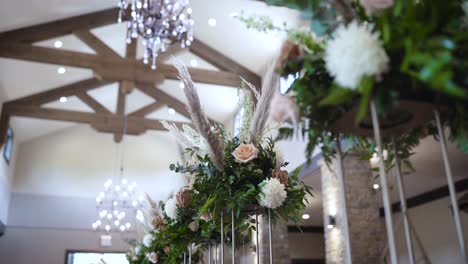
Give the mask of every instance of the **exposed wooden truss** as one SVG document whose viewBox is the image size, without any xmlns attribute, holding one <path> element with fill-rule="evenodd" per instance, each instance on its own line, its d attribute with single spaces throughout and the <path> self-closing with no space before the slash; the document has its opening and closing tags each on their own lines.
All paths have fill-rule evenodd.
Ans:
<svg viewBox="0 0 468 264">
<path fill-rule="evenodd" d="M 184 116 L 190 116 L 183 103 L 158 89 L 157 85 L 165 79 L 178 79 L 177 72 L 173 65 L 157 64 L 157 70 L 152 70 L 136 57 L 136 40 L 127 46 L 126 55 L 122 57 L 89 31 L 94 28 L 116 23 L 119 10 L 115 8 L 106 10 L 43 24 L 0 33 L 0 57 L 67 66 L 90 69 L 94 72 L 94 78 L 84 80 L 15 100 L 4 103 L 0 121 L 0 146 L 3 146 L 4 141 L 10 118 L 16 116 L 65 121 L 88 124 L 100 132 L 113 133 L 116 141 L 121 141 L 125 117 L 127 118 L 127 133 L 137 135 L 141 134 L 148 130 L 165 130 L 158 120 L 150 119 L 146 116 L 166 105 L 172 108 Z M 217 67 L 219 71 L 196 68 L 188 68 L 195 82 L 235 87 L 239 85 L 241 76 L 260 87 L 261 78 L 226 56 L 196 39 L 190 47 L 191 52 Z M 36 42 L 58 37 L 72 33 L 97 53 L 93 54 L 36 46 L 32 44 Z M 89 91 L 109 84 L 114 82 L 119 82 L 118 97 L 116 109 L 108 109 L 88 94 Z M 66 97 L 75 96 L 91 108 L 95 112 L 85 112 L 46 108 L 41 105 L 58 100 L 62 96 Z M 125 114 L 126 95 L 136 88 L 156 100 L 131 113 Z"/>
</svg>

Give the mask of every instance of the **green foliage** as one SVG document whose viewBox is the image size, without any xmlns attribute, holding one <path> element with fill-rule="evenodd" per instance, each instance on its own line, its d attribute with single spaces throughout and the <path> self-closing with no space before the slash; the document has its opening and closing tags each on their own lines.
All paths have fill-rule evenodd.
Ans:
<svg viewBox="0 0 468 264">
<path fill-rule="evenodd" d="M 274 140 L 266 139 L 263 145 L 256 146 L 258 150 L 258 157 L 246 163 L 238 163 L 231 153 L 241 144 L 237 136 L 225 141 L 225 169 L 221 171 L 217 170 L 208 156 L 203 157 L 193 156 L 197 165 L 171 165 L 171 169 L 177 172 L 188 172 L 195 176 L 193 187 L 193 206 L 199 216 L 208 213 L 216 219 L 210 225 L 200 225 L 201 234 L 203 239 L 219 239 L 218 235 L 212 236 L 216 230 L 220 230 L 220 214 L 228 215 L 224 219 L 224 230 L 228 239 L 231 228 L 230 221 L 231 210 L 235 213 L 235 230 L 240 241 L 235 241 L 236 245 L 249 240 L 248 236 L 255 228 L 254 223 L 248 221 L 248 208 L 257 208 L 261 214 L 262 209 L 258 202 L 258 198 L 261 192 L 262 182 L 272 176 L 272 170 L 277 168 L 276 154 Z M 301 183 L 294 172 L 288 179 L 287 192 L 287 198 L 282 206 L 272 211 L 272 217 L 275 222 L 280 217 L 286 221 L 300 222 L 300 212 L 305 209 L 307 201 L 303 199 L 308 194 L 312 195 L 311 188 Z M 234 242 L 228 240 L 228 244 Z"/>
<path fill-rule="evenodd" d="M 324 45 L 339 22 L 334 6 L 324 6 L 325 1 L 270 0 L 270 4 L 288 7 L 308 12 L 314 33 L 321 36 L 324 31 L 324 42 L 310 34 L 298 38 L 292 33 L 295 29 L 284 29 L 292 42 L 298 44 L 303 52 L 299 57 L 291 59 L 281 70 L 282 76 L 298 73 L 300 77 L 291 85 L 302 117 L 302 134 L 310 139 L 306 154 L 309 159 L 315 147 L 320 145 L 325 162 L 330 162 L 335 154 L 335 140 L 338 136 L 332 128 L 333 123 L 346 112 L 357 106 L 356 124 L 369 116 L 368 109 L 370 98 L 376 102 L 378 113 L 381 118 L 389 118 L 400 100 L 421 100 L 441 106 L 445 126 L 449 126 L 451 134 L 450 139 L 457 142 L 460 149 L 468 153 L 468 67 L 468 34 L 466 22 L 468 17 L 468 4 L 461 0 L 423 0 L 418 2 L 403 0 L 395 0 L 393 6 L 373 16 L 369 16 L 357 0 L 349 7 L 357 20 L 361 23 L 371 24 L 374 32 L 378 32 L 390 60 L 389 71 L 378 78 L 365 77 L 356 91 L 348 90 L 337 85 L 324 67 Z M 406 169 L 411 170 L 412 166 L 409 159 L 420 138 L 437 133 L 433 123 L 429 122 L 395 137 L 398 155 Z M 369 159 L 375 151 L 375 142 L 371 139 L 349 135 L 339 135 L 350 144 L 350 149 L 360 151 L 365 159 Z M 390 152 L 385 164 L 388 170 L 394 166 L 395 156 L 391 147 L 391 138 L 383 138 L 384 148 Z M 295 135 L 291 128 L 281 128 L 278 139 L 286 139 Z M 317 23 L 327 28 L 317 31 L 314 27 Z M 328 15 L 320 17 L 319 13 Z M 329 14 L 335 17 L 329 19 Z"/>
</svg>

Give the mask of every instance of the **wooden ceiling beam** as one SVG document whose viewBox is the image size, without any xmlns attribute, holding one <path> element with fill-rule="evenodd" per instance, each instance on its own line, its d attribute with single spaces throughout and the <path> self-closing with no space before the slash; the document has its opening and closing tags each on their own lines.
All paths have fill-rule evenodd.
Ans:
<svg viewBox="0 0 468 264">
<path fill-rule="evenodd" d="M 19 42 L 32 43 L 70 34 L 77 30 L 88 29 L 112 24 L 117 22 L 119 11 L 118 7 L 87 14 L 64 19 L 41 24 L 40 25 L 32 26 L 0 33 L 0 42 Z"/>
<path fill-rule="evenodd" d="M 238 75 L 252 82 L 259 90 L 261 85 L 261 78 L 256 74 L 251 71 L 237 62 L 233 60 L 206 44 L 199 40 L 195 39 L 189 47 L 189 50 L 194 54 L 218 68 L 223 71 L 239 74 Z"/>
<path fill-rule="evenodd" d="M 134 116 L 143 117 L 148 115 L 158 110 L 164 106 L 165 105 L 161 102 L 157 101 L 152 103 L 151 103 L 129 114 L 129 116 Z"/>
<path fill-rule="evenodd" d="M 109 56 L 115 58 L 121 58 L 121 56 L 92 33 L 87 29 L 82 30 L 74 31 L 73 33 L 81 40 L 87 45 L 94 50 L 97 54 L 105 56 Z"/>
<path fill-rule="evenodd" d="M 75 95 L 79 93 L 84 93 L 91 90 L 104 86 L 111 83 L 106 81 L 101 81 L 95 78 L 91 78 L 84 80 L 80 81 L 60 87 L 49 90 L 8 102 L 8 104 L 25 104 L 40 105 L 54 101 L 58 100 L 62 97 L 69 97 Z"/>
<path fill-rule="evenodd" d="M 182 115 L 190 119 L 190 115 L 184 103 L 157 88 L 153 85 L 144 83 L 136 83 L 136 87 L 141 91 L 149 96 L 162 103 L 172 108 L 177 112 Z"/>
<path fill-rule="evenodd" d="M 0 46 L 0 57 L 60 65 L 92 69 L 95 71 L 98 77 L 104 80 L 113 81 L 125 80 L 150 83 L 159 83 L 165 78 L 174 80 L 178 80 L 178 73 L 173 65 L 162 64 L 158 64 L 156 70 L 151 70 L 149 66 L 133 59 L 119 59 L 78 52 L 62 50 L 28 45 L 17 43 L 2 43 Z M 196 82 L 233 87 L 238 87 L 240 83 L 239 75 L 234 73 L 223 71 L 215 71 L 188 67 L 192 78 Z"/>
<path fill-rule="evenodd" d="M 76 94 L 76 96 L 84 103 L 90 107 L 97 113 L 102 113 L 111 114 L 111 112 L 104 106 L 96 100 L 89 95 L 88 93 L 84 92 L 81 92 Z"/>
<path fill-rule="evenodd" d="M 127 91 L 129 84 L 130 83 L 124 82 L 120 82 L 119 85 L 117 101 L 116 110 L 116 115 L 120 116 L 123 119 L 125 115 L 125 109 L 126 101 Z M 115 142 L 121 142 L 121 141 L 123 137 L 123 131 L 121 130 L 122 131 L 118 131 L 114 134 L 114 138 Z"/>
<path fill-rule="evenodd" d="M 88 124 L 96 128 L 100 128 L 102 132 L 115 133 L 123 131 L 124 121 L 124 117 L 115 114 L 95 113 L 57 109 L 51 108 L 46 108 L 35 106 L 16 104 L 11 104 L 4 106 L 6 111 L 4 116 L 12 117 L 13 116 L 34 118 L 52 120 Z M 143 133 L 147 130 L 165 130 L 164 128 L 158 120 L 142 118 L 141 117 L 129 116 L 127 120 L 127 134 L 139 134 Z M 181 125 L 184 123 L 176 122 L 177 125 Z M 5 122 L 3 118 L 1 122 Z"/>
</svg>

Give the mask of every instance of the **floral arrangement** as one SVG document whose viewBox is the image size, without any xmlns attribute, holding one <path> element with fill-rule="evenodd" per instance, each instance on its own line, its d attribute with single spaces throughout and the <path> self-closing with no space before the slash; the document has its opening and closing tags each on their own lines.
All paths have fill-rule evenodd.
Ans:
<svg viewBox="0 0 468 264">
<path fill-rule="evenodd" d="M 290 175 L 284 168 L 287 164 L 278 157 L 273 140 L 264 136 L 271 100 L 278 87 L 278 77 L 272 66 L 267 74 L 261 92 L 251 84 L 243 79 L 244 93 L 243 103 L 244 115 L 239 134 L 233 137 L 228 135 L 222 127 L 208 119 L 203 110 L 193 83 L 186 67 L 180 61 L 175 61 L 175 65 L 179 72 L 180 79 L 185 85 L 184 91 L 188 101 L 187 108 L 192 120 L 195 130 L 185 126 L 181 130 L 167 122 L 162 124 L 173 133 L 186 152 L 186 162 L 173 164 L 169 167 L 176 172 L 191 175 L 192 180 L 190 186 L 193 195 L 194 207 L 199 208 L 198 219 L 206 218 L 215 219 L 208 225 L 200 225 L 201 233 L 205 239 L 223 224 L 225 233 L 231 232 L 231 211 L 235 211 L 235 227 L 236 237 L 243 240 L 254 227 L 254 222 L 244 221 L 247 213 L 252 212 L 262 213 L 264 209 L 270 209 L 273 220 L 281 218 L 287 221 L 300 222 L 300 212 L 307 206 L 306 194 L 312 195 L 311 189 L 300 181 L 297 176 L 298 170 Z M 230 241 L 230 236 L 225 236 L 228 244 L 233 243 L 238 244 L 242 241 Z M 220 218 L 222 214 L 229 216 L 224 218 L 222 224 Z"/>
<path fill-rule="evenodd" d="M 419 101 L 431 104 L 441 112 L 443 124 L 450 129 L 450 139 L 458 144 L 459 148 L 468 153 L 468 36 L 467 32 L 468 2 L 463 0 L 422 0 L 418 1 L 398 0 L 333 0 L 329 1 L 267 0 L 269 4 L 299 9 L 311 22 L 310 29 L 289 29 L 284 25 L 280 27 L 274 25 L 270 19 L 240 16 L 239 20 L 260 31 L 277 30 L 286 32 L 290 40 L 284 45 L 277 67 L 282 76 L 297 75 L 286 96 L 294 100 L 300 113 L 303 133 L 309 140 L 307 155 L 309 159 L 315 146 L 320 146 L 325 160 L 329 161 L 334 155 L 337 135 L 343 136 L 352 148 L 363 151 L 365 157 L 370 158 L 375 151 L 374 140 L 350 133 L 342 133 L 333 128 L 334 124 L 349 112 L 355 111 L 354 120 L 349 121 L 349 126 L 358 126 L 369 121 L 369 102 L 374 101 L 381 120 L 399 122 L 396 112 L 403 100 Z M 409 161 L 413 147 L 417 145 L 420 138 L 430 135 L 438 136 L 434 120 L 419 120 L 419 126 L 393 136 L 397 146 L 397 153 L 407 167 L 411 168 Z M 390 150 L 391 137 L 384 137 L 384 146 L 389 152 L 387 168 L 391 168 L 395 154 Z M 293 135 L 293 128 L 282 128 L 281 138 L 287 138 Z M 287 121 L 279 115 L 278 121 Z"/>
<path fill-rule="evenodd" d="M 143 224 L 145 232 L 141 242 L 131 241 L 132 248 L 127 254 L 127 259 L 131 264 L 152 263 L 183 263 L 184 252 L 188 259 L 188 248 L 193 244 L 200 241 L 201 234 L 195 221 L 193 221 L 195 209 L 192 206 L 191 191 L 186 189 L 181 189 L 174 197 L 169 199 L 164 203 L 162 202 L 158 204 L 147 195 L 148 208 L 145 213 L 145 221 Z M 197 247 L 193 247 L 192 259 L 194 263 L 198 263 L 202 260 L 201 252 Z"/>
</svg>

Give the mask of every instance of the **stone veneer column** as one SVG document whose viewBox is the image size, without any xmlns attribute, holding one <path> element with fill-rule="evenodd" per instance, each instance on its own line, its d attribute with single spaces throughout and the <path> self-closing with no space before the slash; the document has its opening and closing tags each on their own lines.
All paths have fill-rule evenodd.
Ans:
<svg viewBox="0 0 468 264">
<path fill-rule="evenodd" d="M 344 160 L 344 174 L 347 203 L 347 209 L 352 257 L 353 263 L 380 263 L 380 258 L 386 237 L 383 220 L 379 217 L 379 208 L 380 192 L 375 192 L 372 187 L 374 183 L 369 161 L 361 161 L 357 154 L 349 153 Z M 340 186 L 336 174 L 338 163 L 334 160 L 330 168 L 323 162 L 321 169 L 323 207 L 324 213 L 324 219 L 326 255 L 326 264 L 333 264 L 344 263 L 345 249 L 345 240 L 342 232 L 343 228 L 343 204 L 340 198 Z M 336 224 L 334 229 L 327 229 L 329 215 L 335 216 Z"/>
<path fill-rule="evenodd" d="M 290 264 L 291 262 L 289 252 L 289 248 L 288 231 L 287 224 L 283 221 L 278 221 L 277 225 L 272 227 L 272 237 L 273 259 L 273 264 Z M 269 264 L 269 243 L 268 222 L 268 218 L 266 214 L 265 216 L 261 217 L 260 226 L 259 242 L 260 244 L 260 264 Z"/>
</svg>

